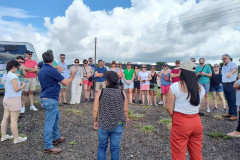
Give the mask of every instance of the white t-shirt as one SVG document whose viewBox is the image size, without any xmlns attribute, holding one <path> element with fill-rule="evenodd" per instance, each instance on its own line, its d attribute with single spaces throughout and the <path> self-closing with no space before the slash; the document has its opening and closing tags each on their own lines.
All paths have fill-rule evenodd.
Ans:
<svg viewBox="0 0 240 160">
<path fill-rule="evenodd" d="M 18 76 L 15 74 L 9 71 L 6 75 L 5 78 L 5 97 L 9 98 L 14 97 L 21 97 L 22 93 L 22 90 L 21 90 L 17 92 L 13 89 L 12 82 L 13 79 L 17 79 L 19 87 L 21 85 L 21 81 L 20 83 Z"/>
<path fill-rule="evenodd" d="M 142 71 L 138 73 L 138 75 L 140 78 L 140 80 L 147 80 L 149 78 L 149 74 L 146 70 L 146 72 L 142 72 Z M 139 83 L 142 85 L 146 85 L 150 84 L 150 81 L 146 81 L 145 83 L 141 82 Z"/>
<path fill-rule="evenodd" d="M 197 114 L 199 111 L 200 104 L 197 106 L 194 106 L 190 104 L 190 96 L 187 100 L 188 93 L 185 93 L 181 91 L 179 87 L 179 83 L 173 83 L 170 87 L 175 97 L 175 106 L 174 111 L 179 112 L 185 114 L 191 115 L 193 114 Z M 201 92 L 199 94 L 200 98 L 200 102 L 201 104 L 202 99 L 205 94 L 205 91 L 202 85 L 201 86 Z"/>
</svg>

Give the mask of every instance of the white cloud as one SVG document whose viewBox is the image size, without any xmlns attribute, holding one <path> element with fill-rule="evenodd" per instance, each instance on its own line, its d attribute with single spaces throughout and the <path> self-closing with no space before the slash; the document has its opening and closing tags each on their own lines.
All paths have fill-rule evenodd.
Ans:
<svg viewBox="0 0 240 160">
<path fill-rule="evenodd" d="M 75 0 L 67 9 L 64 16 L 60 16 L 53 19 L 46 17 L 44 25 L 47 29 L 47 33 L 40 33 L 30 24 L 26 26 L 16 22 L 10 22 L 2 19 L 1 17 L 8 16 L 12 16 L 0 12 L 0 29 L 1 40 L 26 41 L 33 43 L 39 55 L 44 51 L 50 48 L 55 52 L 57 57 L 60 53 L 65 53 L 67 57 L 68 62 L 72 63 L 75 58 L 83 59 L 94 56 L 94 37 L 98 36 L 97 53 L 97 59 L 105 59 L 106 61 L 117 60 L 117 61 L 148 62 L 165 61 L 172 62 L 176 59 L 186 60 L 192 57 L 205 57 L 207 61 L 213 63 L 221 59 L 222 53 L 228 53 L 232 56 L 234 60 L 238 60 L 238 52 L 240 49 L 240 31 L 235 29 L 240 27 L 240 23 L 234 23 L 240 15 L 239 10 L 234 4 L 238 2 L 237 0 L 224 4 L 225 1 L 215 0 L 203 0 L 199 3 L 195 3 L 195 0 L 182 1 L 176 0 L 132 0 L 132 7 L 124 9 L 120 7 L 115 8 L 111 11 L 92 11 L 80 0 Z M 19 18 L 24 18 L 31 17 L 25 11 L 19 11 Z"/>
</svg>

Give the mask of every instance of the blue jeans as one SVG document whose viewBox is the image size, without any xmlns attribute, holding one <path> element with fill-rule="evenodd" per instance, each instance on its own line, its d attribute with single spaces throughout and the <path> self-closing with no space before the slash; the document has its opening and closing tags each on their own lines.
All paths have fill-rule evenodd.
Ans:
<svg viewBox="0 0 240 160">
<path fill-rule="evenodd" d="M 102 128 L 98 127 L 98 137 L 99 143 L 97 159 L 100 160 L 106 160 L 106 152 L 108 145 L 108 140 L 110 137 L 110 144 L 111 160 L 119 160 L 119 156 L 120 156 L 119 152 L 120 148 L 120 143 L 123 130 L 123 124 L 119 124 L 115 129 L 111 130 L 103 130 Z"/>
<path fill-rule="evenodd" d="M 58 126 L 59 126 L 60 113 L 58 107 L 58 101 L 54 99 L 45 99 L 41 98 L 41 101 L 45 110 L 46 110 L 45 115 L 45 122 L 44 133 L 44 137 L 45 149 L 49 149 L 53 147 L 52 142 L 58 139 L 59 139 L 60 135 Z"/>
<path fill-rule="evenodd" d="M 224 85 L 223 83 L 224 94 L 226 99 L 228 103 L 229 108 L 228 113 L 229 114 L 233 116 L 237 117 L 237 112 L 236 97 L 236 91 L 233 86 L 234 83 L 225 83 Z"/>
</svg>

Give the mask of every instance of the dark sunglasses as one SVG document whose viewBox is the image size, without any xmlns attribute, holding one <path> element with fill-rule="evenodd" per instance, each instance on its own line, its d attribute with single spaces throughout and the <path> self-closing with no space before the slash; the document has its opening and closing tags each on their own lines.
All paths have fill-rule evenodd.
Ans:
<svg viewBox="0 0 240 160">
<path fill-rule="evenodd" d="M 78 63 L 80 62 L 76 62 L 74 63 Z"/>
<path fill-rule="evenodd" d="M 143 67 L 141 68 L 145 68 L 147 67 Z"/>
<path fill-rule="evenodd" d="M 84 62 L 84 64 L 87 64 L 87 62 Z"/>
<path fill-rule="evenodd" d="M 220 67 L 218 66 L 213 66 L 216 67 Z"/>
<path fill-rule="evenodd" d="M 156 68 L 152 68 L 150 69 L 154 69 Z"/>
<path fill-rule="evenodd" d="M 228 58 L 224 58 L 221 60 L 226 60 Z"/>
<path fill-rule="evenodd" d="M 205 63 L 201 63 L 199 64 L 203 64 Z"/>
<path fill-rule="evenodd" d="M 34 55 L 32 53 L 28 53 L 28 55 Z"/>
<path fill-rule="evenodd" d="M 132 64 L 127 64 L 129 66 Z"/>
<path fill-rule="evenodd" d="M 180 64 L 180 62 L 176 62 L 176 64 Z"/>
<path fill-rule="evenodd" d="M 66 58 L 64 57 L 59 57 L 64 59 Z"/>
<path fill-rule="evenodd" d="M 20 62 L 18 63 L 23 64 L 25 62 Z"/>
</svg>

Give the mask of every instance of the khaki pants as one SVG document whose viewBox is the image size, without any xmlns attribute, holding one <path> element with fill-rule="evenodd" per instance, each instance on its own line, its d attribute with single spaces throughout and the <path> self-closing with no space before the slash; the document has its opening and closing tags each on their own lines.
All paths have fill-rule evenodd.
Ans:
<svg viewBox="0 0 240 160">
<path fill-rule="evenodd" d="M 23 92 L 35 91 L 36 89 L 36 78 L 23 78 L 23 82 L 27 81 L 28 79 L 29 81 L 25 87 L 24 85 Z"/>
<path fill-rule="evenodd" d="M 98 91 L 103 88 L 106 88 L 106 84 L 105 81 L 103 82 L 96 82 L 95 85 L 95 91 Z"/>
</svg>

